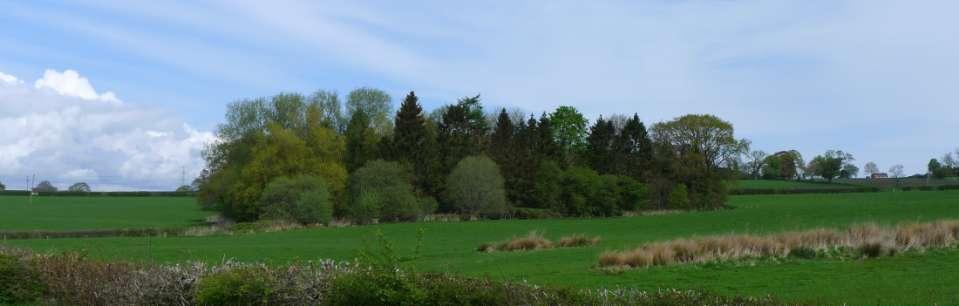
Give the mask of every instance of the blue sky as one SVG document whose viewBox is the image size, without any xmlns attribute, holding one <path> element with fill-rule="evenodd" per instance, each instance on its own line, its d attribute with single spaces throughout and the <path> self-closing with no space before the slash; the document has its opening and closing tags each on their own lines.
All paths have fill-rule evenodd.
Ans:
<svg viewBox="0 0 959 306">
<path fill-rule="evenodd" d="M 20 130 L 0 132 L 0 181 L 13 186 L 33 172 L 62 184 L 81 179 L 100 182 L 100 188 L 177 186 L 184 169 L 191 176 L 202 168 L 198 149 L 222 118 L 225 104 L 234 100 L 291 91 L 307 93 L 320 89 L 346 92 L 362 85 L 384 89 L 397 101 L 409 90 L 416 90 L 428 110 L 479 92 L 490 109 L 506 105 L 537 113 L 563 105 L 574 105 L 593 118 L 601 114 L 638 113 L 647 123 L 665 120 L 688 113 L 713 113 L 735 124 L 738 136 L 753 140 L 754 148 L 770 152 L 798 148 L 807 158 L 831 148 L 853 152 L 859 165 L 874 160 L 883 169 L 902 163 L 909 174 L 922 171 L 927 160 L 958 148 L 956 110 L 959 79 L 959 23 L 952 15 L 959 7 L 955 1 L 590 1 L 498 1 L 468 4 L 439 1 L 171 1 L 0 1 L 0 74 L 17 79 L 0 88 L 0 121 Z M 99 96 L 111 91 L 119 103 Z"/>
</svg>

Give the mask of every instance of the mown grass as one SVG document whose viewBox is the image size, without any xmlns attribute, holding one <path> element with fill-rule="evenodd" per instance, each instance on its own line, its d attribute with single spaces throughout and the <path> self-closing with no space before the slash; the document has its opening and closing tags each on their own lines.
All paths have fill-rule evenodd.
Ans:
<svg viewBox="0 0 959 306">
<path fill-rule="evenodd" d="M 763 261 L 654 267 L 611 273 L 597 267 L 597 257 L 605 251 L 632 248 L 642 243 L 715 234 L 742 233 L 760 234 L 823 227 L 838 228 L 857 223 L 875 222 L 886 226 L 907 221 L 927 221 L 959 218 L 959 191 L 930 192 L 891 192 L 869 193 L 739 196 L 731 198 L 731 210 L 603 219 L 517 220 L 442 223 L 388 224 L 363 227 L 315 229 L 245 235 L 165 238 L 115 238 L 36 240 L 12 240 L 5 243 L 42 250 L 82 250 L 95 259 L 173 262 L 195 260 L 218 262 L 226 258 L 275 264 L 321 258 L 352 260 L 365 245 L 374 243 L 374 232 L 381 229 L 406 260 L 403 265 L 418 271 L 450 272 L 472 276 L 488 276 L 495 279 L 526 280 L 532 283 L 594 288 L 623 286 L 654 290 L 661 287 L 704 290 L 729 295 L 773 295 L 784 299 L 859 304 L 908 304 L 959 304 L 959 294 L 953 287 L 959 280 L 959 250 L 953 249 L 908 253 L 868 260 L 787 258 L 773 262 Z M 532 252 L 477 252 L 475 247 L 483 243 L 526 234 L 534 230 L 553 240 L 573 234 L 603 237 L 597 245 L 577 248 L 562 248 Z M 425 229 L 424 242 L 417 257 L 413 256 L 418 228 Z"/>
<path fill-rule="evenodd" d="M 0 231 L 14 231 L 35 230 L 58 231 L 100 229 L 141 228 L 162 228 L 183 227 L 196 224 L 212 213 L 199 210 L 194 198 L 188 197 L 109 197 L 101 196 L 79 197 L 46 196 L 34 197 L 30 202 L 26 196 L 0 196 Z"/>
</svg>

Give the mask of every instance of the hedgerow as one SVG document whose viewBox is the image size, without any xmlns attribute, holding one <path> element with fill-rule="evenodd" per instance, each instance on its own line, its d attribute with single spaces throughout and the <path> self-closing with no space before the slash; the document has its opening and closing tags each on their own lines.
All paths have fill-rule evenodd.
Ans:
<svg viewBox="0 0 959 306">
<path fill-rule="evenodd" d="M 303 262 L 282 266 L 273 266 L 228 261 L 215 265 L 196 263 L 157 265 L 92 261 L 76 253 L 58 254 L 40 254 L 0 246 L 0 277 L 17 276 L 15 283 L 32 287 L 14 299 L 0 300 L 0 303 L 26 303 L 60 305 L 445 305 L 750 305 L 782 304 L 771 297 L 728 297 L 687 290 L 662 289 L 655 291 L 624 289 L 581 289 L 533 286 L 524 282 L 512 282 L 462 277 L 449 274 L 421 273 L 399 269 L 395 261 L 340 263 L 329 261 Z M 6 286 L 0 281 L 0 297 L 8 298 Z M 13 275 L 2 264 L 15 262 Z"/>
</svg>

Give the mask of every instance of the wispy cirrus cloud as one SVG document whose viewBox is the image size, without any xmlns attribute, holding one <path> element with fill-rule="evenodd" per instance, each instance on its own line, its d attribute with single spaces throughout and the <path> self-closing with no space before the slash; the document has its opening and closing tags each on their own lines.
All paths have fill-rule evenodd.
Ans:
<svg viewBox="0 0 959 306">
<path fill-rule="evenodd" d="M 952 116 L 958 96 L 953 88 L 959 79 L 959 23 L 951 15 L 959 5 L 949 1 L 910 2 L 849 0 L 845 1 L 595 1 L 588 3 L 574 1 L 453 3 L 441 1 L 395 2 L 315 1 L 75 2 L 64 8 L 27 4 L 0 4 L 15 19 L 58 33 L 79 34 L 93 44 L 88 54 L 107 53 L 123 59 L 123 64 L 89 55 L 104 70 L 121 70 L 129 65 L 143 66 L 149 77 L 135 82 L 159 85 L 124 92 L 124 96 L 146 91 L 155 96 L 174 92 L 180 97 L 204 97 L 188 102 L 167 101 L 210 126 L 220 120 L 222 105 L 233 99 L 293 90 L 335 89 L 344 92 L 356 86 L 379 86 L 400 97 L 405 90 L 416 89 L 429 108 L 480 92 L 489 106 L 517 106 L 536 113 L 564 104 L 575 105 L 589 115 L 636 112 L 647 121 L 664 120 L 687 113 L 713 113 L 733 122 L 741 135 L 752 138 L 756 147 L 769 151 L 798 149 L 808 156 L 833 148 L 854 152 L 861 161 L 873 160 L 883 165 L 903 163 L 909 172 L 921 172 L 927 160 L 959 145 L 950 138 L 959 125 Z M 119 72 L 111 80 L 127 77 Z"/>
</svg>

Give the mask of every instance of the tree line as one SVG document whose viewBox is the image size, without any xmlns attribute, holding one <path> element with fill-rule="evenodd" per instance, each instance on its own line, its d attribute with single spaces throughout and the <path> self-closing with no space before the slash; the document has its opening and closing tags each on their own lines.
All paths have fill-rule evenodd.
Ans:
<svg viewBox="0 0 959 306">
<path fill-rule="evenodd" d="M 487 113 L 479 95 L 466 97 L 427 113 L 414 92 L 408 94 L 394 113 L 389 95 L 377 89 L 359 88 L 349 93 L 343 106 L 335 93 L 322 91 L 309 95 L 283 93 L 267 98 L 243 99 L 228 105 L 225 122 L 217 127 L 218 141 L 203 152 L 208 165 L 196 182 L 199 204 L 241 222 L 269 218 L 293 219 L 305 223 L 328 222 L 332 218 L 346 218 L 358 223 L 417 220 L 433 213 L 453 213 L 469 217 L 486 218 L 553 216 L 612 216 L 639 209 L 714 209 L 724 207 L 731 165 L 744 151 L 749 142 L 735 138 L 732 124 L 711 115 L 688 115 L 647 127 L 636 114 L 601 117 L 592 122 L 570 105 L 536 115 L 503 109 Z"/>
</svg>

